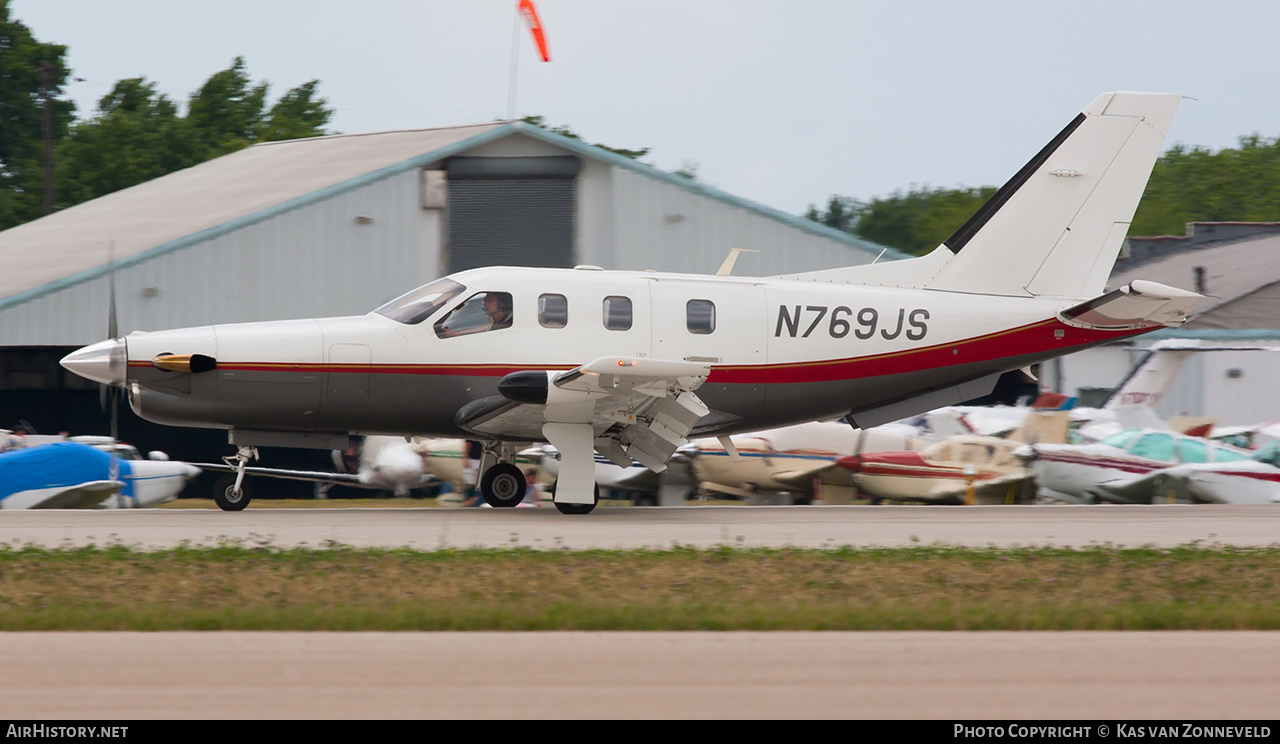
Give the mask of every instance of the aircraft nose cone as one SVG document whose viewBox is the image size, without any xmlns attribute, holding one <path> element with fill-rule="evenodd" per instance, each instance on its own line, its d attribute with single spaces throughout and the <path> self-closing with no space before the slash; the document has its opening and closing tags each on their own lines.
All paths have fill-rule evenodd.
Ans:
<svg viewBox="0 0 1280 744">
<path fill-rule="evenodd" d="M 82 377 L 108 385 L 122 385 L 126 382 L 127 359 L 125 340 L 121 338 L 115 338 L 84 347 L 64 357 L 60 363 L 67 370 Z"/>
</svg>

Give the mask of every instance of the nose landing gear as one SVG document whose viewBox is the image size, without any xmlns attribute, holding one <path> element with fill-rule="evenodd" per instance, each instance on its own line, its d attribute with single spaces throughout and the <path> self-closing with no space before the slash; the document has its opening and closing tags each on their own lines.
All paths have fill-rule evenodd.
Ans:
<svg viewBox="0 0 1280 744">
<path fill-rule="evenodd" d="M 245 509 L 251 500 L 251 494 L 247 483 L 244 478 L 247 463 L 252 459 L 258 459 L 258 453 L 255 447 L 247 446 L 239 446 L 235 456 L 224 457 L 224 462 L 235 470 L 234 475 L 228 475 L 220 479 L 214 489 L 214 498 L 219 508 L 225 511 L 239 511 Z"/>
</svg>

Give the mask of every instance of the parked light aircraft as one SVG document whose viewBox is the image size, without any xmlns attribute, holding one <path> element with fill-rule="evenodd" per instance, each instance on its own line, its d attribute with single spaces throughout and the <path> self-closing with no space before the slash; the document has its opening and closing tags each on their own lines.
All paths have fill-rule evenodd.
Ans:
<svg viewBox="0 0 1280 744">
<path fill-rule="evenodd" d="M 1274 441 L 1252 453 L 1249 459 L 1226 462 L 1177 464 L 1150 475 L 1150 489 L 1155 502 L 1227 503 L 1248 504 L 1280 503 L 1280 441 Z"/>
<path fill-rule="evenodd" d="M 698 439 L 680 451 L 690 455 L 692 468 L 702 490 L 731 494 L 751 500 L 771 497 L 775 494 L 794 494 L 799 501 L 806 501 L 820 491 L 852 487 L 853 483 L 848 471 L 835 465 L 837 458 L 866 451 L 897 450 L 923 446 L 927 441 L 915 437 L 914 427 L 892 424 L 861 430 L 842 422 L 813 422 L 729 437 L 732 451 L 715 438 Z"/>
<path fill-rule="evenodd" d="M 838 458 L 837 463 L 848 470 L 860 491 L 874 499 L 952 504 L 965 504 L 971 499 L 976 504 L 1008 504 L 1035 501 L 1034 489 L 1025 488 L 1031 480 L 1031 474 L 1013 453 L 1021 442 L 993 437 L 958 435 L 930 445 L 920 450 L 870 452 Z"/>
<path fill-rule="evenodd" d="M 175 498 L 189 480 L 199 474 L 199 470 L 189 464 L 157 460 L 126 459 L 81 442 L 64 441 L 16 449 L 0 454 L 0 509 L 56 508 L 125 508 L 153 506 Z"/>
<path fill-rule="evenodd" d="M 945 242 L 925 257 L 765 278 L 576 269 L 480 268 L 442 278 L 359 317 L 249 323 L 130 334 L 75 351 L 61 362 L 68 370 L 97 381 L 126 388 L 133 411 L 153 422 L 229 429 L 241 481 L 257 445 L 312 442 L 329 449 L 327 437 L 359 433 L 462 437 L 486 441 L 480 488 L 491 505 L 514 506 L 523 497 L 523 475 L 513 461 L 523 442 L 550 441 L 562 454 L 556 506 L 563 513 L 589 513 L 596 503 L 593 449 L 623 467 L 634 460 L 658 472 L 690 436 L 718 436 L 848 415 L 862 429 L 989 393 L 1001 373 L 1105 342 L 1183 323 L 1200 295 L 1141 280 L 1107 293 L 1104 286 L 1180 99 L 1175 94 L 1109 93 L 1099 96 Z"/>
<path fill-rule="evenodd" d="M 1018 451 L 1018 455 L 1028 462 L 1040 487 L 1049 491 L 1046 495 L 1063 500 L 1087 502 L 1151 503 L 1155 494 L 1152 476 L 1174 465 L 1185 463 L 1203 463 L 1226 464 L 1249 460 L 1250 453 L 1222 444 L 1165 430 L 1131 429 L 1116 434 L 1101 442 L 1080 445 L 1058 444 L 1034 444 Z"/>
</svg>

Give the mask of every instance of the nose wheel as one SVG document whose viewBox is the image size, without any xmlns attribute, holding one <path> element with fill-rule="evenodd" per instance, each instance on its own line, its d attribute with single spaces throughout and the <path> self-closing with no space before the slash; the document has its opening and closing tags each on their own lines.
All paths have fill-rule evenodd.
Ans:
<svg viewBox="0 0 1280 744">
<path fill-rule="evenodd" d="M 497 463 L 484 472 L 480 484 L 481 493 L 486 503 L 495 508 L 514 507 L 523 501 L 527 486 L 526 478 L 518 467 L 509 463 Z"/>
<path fill-rule="evenodd" d="M 218 481 L 214 491 L 214 499 L 219 508 L 225 511 L 239 511 L 245 509 L 251 500 L 251 493 L 245 477 L 245 469 L 250 459 L 257 459 L 258 455 L 256 448 L 249 446 L 239 446 L 236 455 L 222 458 L 227 465 L 233 468 L 234 474 L 225 476 Z"/>
<path fill-rule="evenodd" d="M 225 511 L 239 511 L 245 509 L 251 500 L 251 494 L 247 480 L 237 485 L 237 475 L 226 475 L 218 480 L 213 493 L 214 499 L 219 508 Z"/>
</svg>

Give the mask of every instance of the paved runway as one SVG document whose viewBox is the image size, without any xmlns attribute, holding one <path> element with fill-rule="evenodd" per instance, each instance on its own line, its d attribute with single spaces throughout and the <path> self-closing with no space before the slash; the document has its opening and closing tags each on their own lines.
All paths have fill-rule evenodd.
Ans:
<svg viewBox="0 0 1280 744">
<path fill-rule="evenodd" d="M 251 509 L 233 514 L 214 510 L 0 510 L 0 532 L 5 543 L 49 546 L 121 543 L 142 548 L 166 548 L 181 544 L 204 545 L 237 540 L 247 545 L 322 546 L 335 543 L 356 547 L 411 547 L 421 549 L 517 546 L 552 549 L 710 547 L 718 546 L 773 547 L 903 546 L 939 543 L 974 546 L 1172 546 L 1188 544 L 1248 546 L 1280 545 L 1280 507 L 1265 505 L 1061 506 L 963 507 L 899 506 L 599 508 L 590 515 L 566 516 L 551 508 L 505 510 L 448 508 L 388 509 Z"/>
<path fill-rule="evenodd" d="M 1280 632 L 683 633 L 208 633 L 0 633 L 0 717 L 43 720 L 189 718 L 778 718 L 1090 719 L 1112 721 L 1273 719 L 1280 694 Z M 600 508 L 592 515 L 569 517 L 549 509 L 253 509 L 238 513 L 198 510 L 78 511 L 0 511 L 0 534 L 6 544 L 73 545 L 122 543 L 147 548 L 236 540 L 249 545 L 345 545 L 423 548 L 516 545 L 555 549 L 697 546 L 895 546 L 940 543 L 977 546 L 1204 545 L 1265 546 L 1280 544 L 1280 508 L 1263 506 L 1046 507 L 770 507 Z"/>
</svg>

